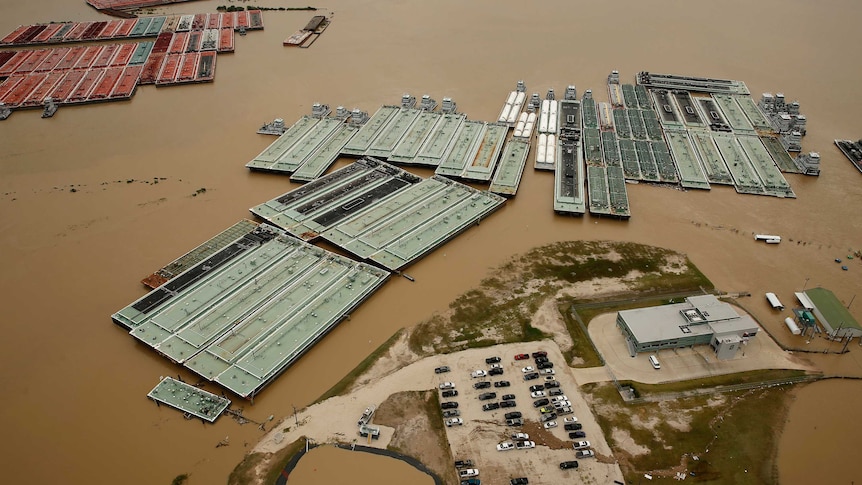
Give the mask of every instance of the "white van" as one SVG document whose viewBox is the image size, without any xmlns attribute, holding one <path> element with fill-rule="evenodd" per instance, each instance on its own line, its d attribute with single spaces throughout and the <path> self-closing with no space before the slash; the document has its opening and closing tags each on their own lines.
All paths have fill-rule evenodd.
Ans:
<svg viewBox="0 0 862 485">
<path fill-rule="evenodd" d="M 649 356 L 649 361 L 653 368 L 655 369 L 659 369 L 662 367 L 661 366 L 657 358 L 653 355 Z"/>
</svg>

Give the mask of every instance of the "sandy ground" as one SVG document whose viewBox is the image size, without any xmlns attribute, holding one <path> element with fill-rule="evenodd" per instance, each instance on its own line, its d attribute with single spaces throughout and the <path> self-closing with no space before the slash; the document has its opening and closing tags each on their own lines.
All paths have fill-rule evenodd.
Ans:
<svg viewBox="0 0 862 485">
<path fill-rule="evenodd" d="M 460 395 L 445 400 L 457 400 L 464 425 L 446 428 L 453 456 L 457 459 L 472 459 L 480 471 L 480 478 L 496 483 L 518 476 L 528 476 L 531 483 L 560 483 L 576 476 L 587 483 L 607 483 L 624 478 L 588 404 L 578 390 L 579 385 L 618 378 L 650 383 L 680 380 L 759 369 L 810 369 L 791 353 L 782 351 L 766 332 L 762 332 L 731 361 L 716 361 L 707 347 L 659 351 L 662 370 L 656 371 L 648 363 L 646 354 L 630 357 L 622 336 L 615 326 L 615 313 L 597 316 L 588 326 L 591 337 L 607 362 L 605 367 L 573 368 L 564 365 L 560 342 L 566 349 L 571 343 L 553 299 L 548 299 L 533 316 L 533 325 L 555 336 L 553 340 L 502 345 L 433 356 L 418 360 L 408 347 L 409 330 L 400 336 L 389 352 L 376 362 L 345 395 L 334 397 L 299 411 L 299 426 L 291 417 L 275 427 L 253 449 L 257 452 L 274 452 L 304 435 L 316 442 L 354 442 L 385 449 L 392 440 L 394 428 L 380 425 L 380 439 L 369 442 L 357 434 L 357 420 L 369 405 L 378 406 L 391 395 L 400 391 L 437 389 L 441 381 L 453 382 Z M 533 364 L 532 360 L 514 361 L 514 355 L 544 349 L 555 364 L 555 375 L 599 458 L 579 460 L 579 470 L 559 470 L 559 462 L 575 459 L 571 441 L 558 418 L 559 427 L 545 430 L 538 421 L 540 414 L 532 405 L 529 386 L 540 381 L 523 381 L 522 367 Z M 487 412 L 482 410 L 478 395 L 490 391 L 497 392 L 497 402 L 502 394 L 515 394 L 518 407 Z M 496 444 L 509 439 L 512 432 L 528 431 L 538 446 L 531 450 L 496 451 Z M 500 356 L 505 374 L 491 378 L 472 379 L 469 374 L 475 369 L 488 369 L 485 357 Z M 521 411 L 526 423 L 523 429 L 506 427 L 503 415 L 511 411 Z M 476 390 L 471 385 L 480 380 L 510 380 L 511 387 Z M 443 365 L 451 367 L 450 373 L 434 374 L 434 368 Z M 625 437 L 617 436 L 618 441 L 626 443 Z"/>
</svg>

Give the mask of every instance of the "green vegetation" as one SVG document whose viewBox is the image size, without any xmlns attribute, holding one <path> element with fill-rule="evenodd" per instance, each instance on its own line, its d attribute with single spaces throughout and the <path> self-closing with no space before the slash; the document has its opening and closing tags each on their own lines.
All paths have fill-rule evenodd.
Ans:
<svg viewBox="0 0 862 485">
<path fill-rule="evenodd" d="M 569 349 L 564 349 L 563 354 L 564 358 L 575 367 L 594 367 L 604 365 L 601 357 L 595 348 L 589 336 L 573 314 L 570 301 L 566 300 L 558 304 L 558 309 L 566 326 L 567 330 L 573 341 L 573 346 Z M 577 357 L 577 363 L 574 361 Z"/>
<path fill-rule="evenodd" d="M 620 381 L 620 385 L 632 387 L 640 397 L 668 393 L 693 391 L 698 389 L 773 381 L 798 378 L 809 374 L 805 371 L 788 369 L 773 369 L 769 370 L 756 370 L 733 374 L 719 375 L 696 379 L 658 384 L 647 384 L 630 381 Z"/>
<path fill-rule="evenodd" d="M 789 402 L 787 391 L 781 388 L 758 389 L 719 395 L 699 396 L 666 401 L 634 404 L 624 404 L 614 386 L 609 383 L 582 385 L 582 390 L 588 396 L 600 425 L 621 466 L 627 482 L 634 483 L 645 473 L 661 476 L 672 476 L 678 472 L 694 473 L 687 478 L 700 483 L 728 483 L 757 484 L 776 483 L 775 456 L 779 434 L 775 431 L 782 428 Z M 624 443 L 630 437 L 634 444 Z"/>
<path fill-rule="evenodd" d="M 639 244 L 601 241 L 567 241 L 536 248 L 516 257 L 493 272 L 493 276 L 482 281 L 480 287 L 468 291 L 452 302 L 447 313 L 435 315 L 420 324 L 410 333 L 409 343 L 411 350 L 419 355 L 439 354 L 506 343 L 541 340 L 552 336 L 530 324 L 532 317 L 548 298 L 559 298 L 559 308 L 596 300 L 579 300 L 559 295 L 575 284 L 605 278 L 621 282 L 624 289 L 615 291 L 617 295 L 665 294 L 671 292 L 689 292 L 714 288 L 707 278 L 682 255 L 669 250 Z M 600 365 L 601 360 L 577 322 L 565 311 L 560 311 L 576 345 L 573 349 L 564 349 L 570 362 L 577 358 L 583 361 L 582 365 Z M 608 298 L 608 292 L 598 294 L 597 298 Z"/>
<path fill-rule="evenodd" d="M 294 455 L 299 452 L 304 448 L 306 441 L 306 437 L 302 436 L 297 440 L 274 454 L 254 453 L 247 454 L 242 461 L 234 469 L 229 476 L 228 485 L 241 485 L 258 482 L 255 479 L 255 470 L 262 463 L 267 462 L 265 468 L 267 471 L 262 483 L 274 484 L 281 472 Z"/>
<path fill-rule="evenodd" d="M 386 352 L 391 348 L 405 330 L 401 329 L 392 336 L 375 350 L 337 383 L 314 402 L 314 404 L 324 401 L 331 397 L 339 395 L 351 387 L 357 378 L 361 375 L 369 368 Z"/>
</svg>

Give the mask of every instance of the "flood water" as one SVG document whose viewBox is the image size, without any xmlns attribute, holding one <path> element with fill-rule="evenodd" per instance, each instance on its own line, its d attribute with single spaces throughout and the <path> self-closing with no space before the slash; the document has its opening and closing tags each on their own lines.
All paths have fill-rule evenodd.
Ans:
<svg viewBox="0 0 862 485">
<path fill-rule="evenodd" d="M 41 120 L 39 111 L 17 112 L 0 124 L 0 280 L 2 299 L 0 457 L 9 483 L 83 483 L 121 481 L 132 484 L 168 483 L 178 474 L 189 473 L 193 484 L 221 483 L 262 433 L 253 425 L 241 426 L 228 418 L 205 426 L 144 398 L 163 374 L 193 377 L 139 344 L 111 322 L 109 315 L 145 293 L 138 280 L 250 213 L 246 209 L 294 188 L 285 176 L 251 173 L 243 166 L 274 139 L 254 133 L 261 124 L 279 116 L 292 123 L 316 101 L 374 112 L 382 104 L 397 103 L 404 92 L 452 97 L 471 119 L 493 120 L 518 79 L 526 81 L 528 92 L 562 91 L 570 83 L 607 101 L 606 75 L 616 68 L 627 83 L 641 70 L 744 80 L 752 93 L 784 91 L 789 101 L 798 99 L 810 125 L 802 147 L 822 153 L 821 177 L 787 176 L 799 199 L 790 200 L 738 195 L 728 186 L 702 192 L 628 184 L 633 216 L 629 222 L 555 216 L 552 210 L 553 175 L 527 169 L 518 196 L 497 213 L 408 269 L 415 282 L 395 278 L 244 409 L 252 419 L 280 418 L 313 401 L 393 333 L 440 310 L 509 257 L 550 242 L 577 239 L 608 239 L 640 242 L 685 252 L 722 291 L 749 291 L 755 296 L 744 303 L 776 334 L 786 335 L 781 316 L 770 313 L 761 295 L 770 290 L 789 300 L 803 285 L 828 287 L 848 303 L 862 287 L 862 265 L 855 259 L 845 273 L 832 260 L 862 246 L 862 226 L 857 211 L 862 201 L 862 177 L 833 145 L 832 139 L 862 137 L 862 66 L 858 62 L 858 30 L 862 5 L 844 1 L 728 1 L 721 4 L 664 0 L 596 2 L 577 8 L 562 0 L 532 4 L 510 0 L 412 1 L 333 0 L 325 5 L 336 12 L 332 25 L 310 49 L 282 48 L 281 41 L 308 21 L 309 12 L 264 12 L 265 30 L 236 38 L 236 54 L 220 55 L 213 84 L 163 88 L 141 87 L 130 102 L 60 109 L 54 119 Z M 859 401 L 861 384 L 844 380 L 798 396 L 793 407 L 815 412 L 821 429 L 837 447 L 853 448 L 852 415 L 831 412 L 832 393 Z M 81 1 L 55 0 L 24 1 L 0 0 L 0 33 L 34 22 L 95 19 L 101 16 Z M 367 460 L 315 452 L 300 465 L 344 474 L 330 482 L 379 483 L 355 472 Z M 862 376 L 862 352 L 854 342 L 848 355 L 816 360 L 828 372 Z M 822 484 L 853 475 L 849 461 L 830 460 L 830 467 L 818 467 Z M 222 1 L 196 1 L 159 12 L 212 12 Z M 755 244 L 752 233 L 781 234 L 781 245 Z M 793 443 L 781 447 L 779 465 L 791 470 Z M 809 462 L 832 458 L 823 447 L 807 447 Z M 791 473 L 782 475 L 782 483 L 808 483 Z M 295 483 L 320 483 L 313 476 L 298 474 Z M 375 465 L 389 471 L 402 464 L 384 460 Z M 420 480 L 420 472 L 401 471 L 406 479 Z M 806 429 L 794 418 L 787 433 Z M 858 303 L 850 310 L 862 321 Z M 231 445 L 215 448 L 227 436 Z"/>
</svg>

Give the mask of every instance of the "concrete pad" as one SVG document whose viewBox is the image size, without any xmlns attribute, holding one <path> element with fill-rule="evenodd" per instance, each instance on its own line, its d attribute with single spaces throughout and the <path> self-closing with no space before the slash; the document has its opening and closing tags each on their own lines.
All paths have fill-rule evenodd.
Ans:
<svg viewBox="0 0 862 485">
<path fill-rule="evenodd" d="M 598 315 L 590 323 L 588 329 L 589 335 L 606 361 L 606 365 L 618 380 L 629 380 L 651 384 L 694 379 L 712 376 L 764 369 L 793 369 L 808 370 L 810 367 L 803 363 L 790 352 L 783 351 L 770 337 L 765 331 L 761 331 L 743 347 L 733 359 L 721 361 L 717 359 L 708 345 L 702 345 L 691 348 L 673 349 L 666 349 L 651 353 L 641 353 L 632 359 L 629 353 L 624 337 L 616 325 L 617 312 Z M 653 369 L 648 360 L 649 355 L 656 355 L 661 364 L 661 369 Z M 744 314 L 738 307 L 737 312 Z"/>
</svg>

